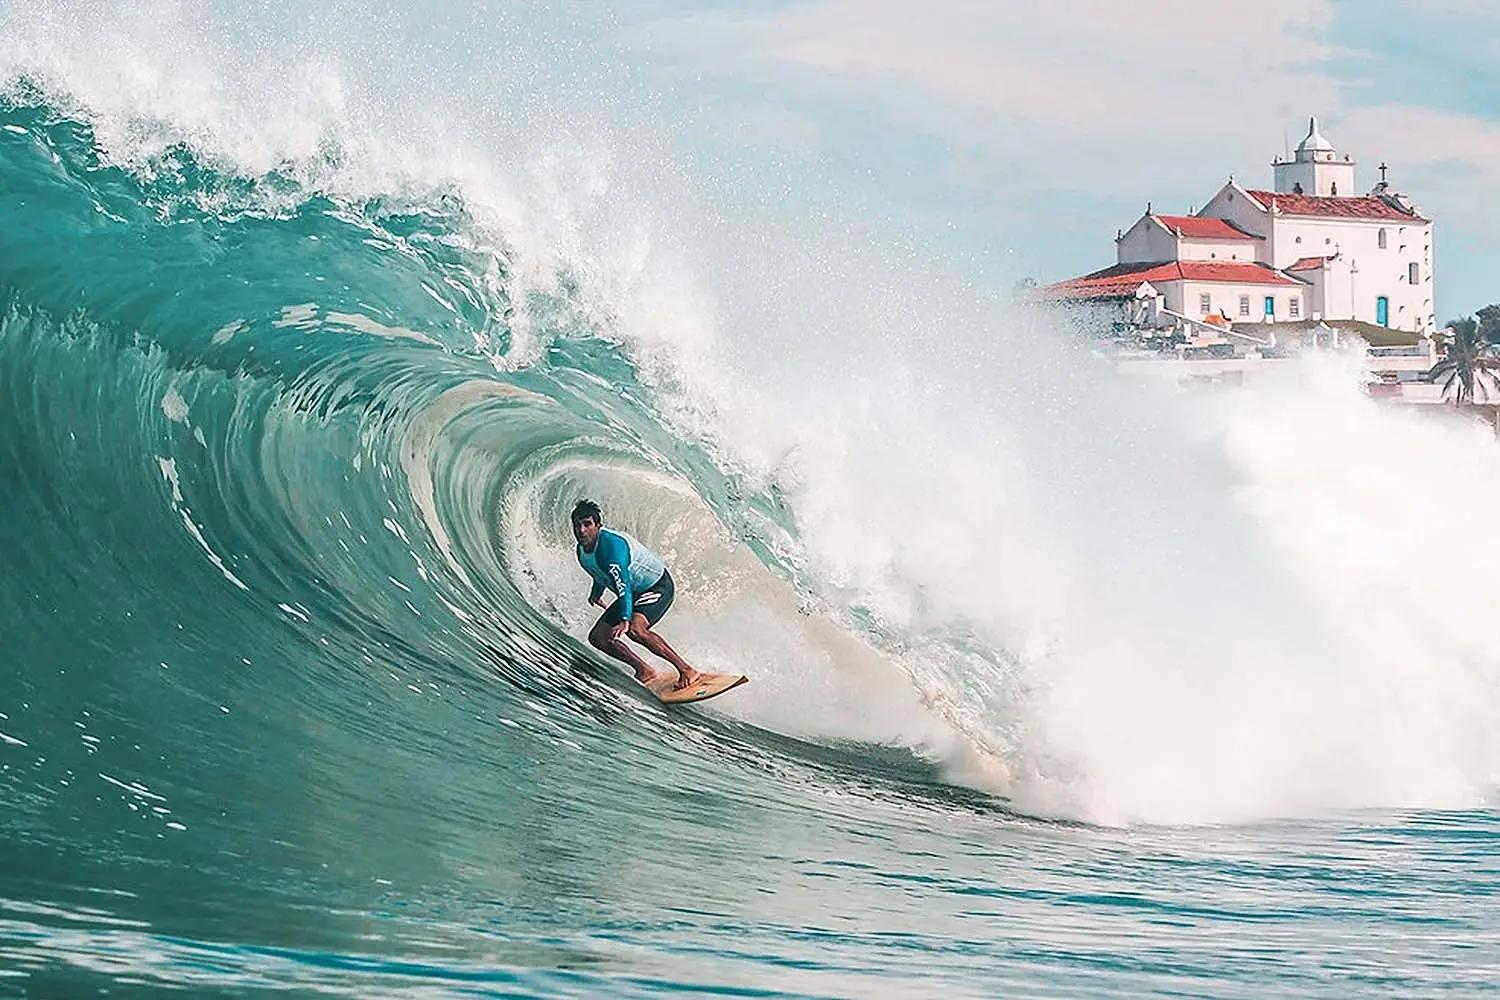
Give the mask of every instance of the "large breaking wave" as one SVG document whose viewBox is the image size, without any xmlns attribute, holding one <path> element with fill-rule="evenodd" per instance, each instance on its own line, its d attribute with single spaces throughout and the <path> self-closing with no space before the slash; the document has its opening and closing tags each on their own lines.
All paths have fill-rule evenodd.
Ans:
<svg viewBox="0 0 1500 1000">
<path fill-rule="evenodd" d="M 13 76 L 0 111 L 0 359 L 6 476 L 4 626 L 16 644 L 9 669 L 27 707 L 0 720 L 11 746 L 42 747 L 61 781 L 91 770 L 147 791 L 169 779 L 160 767 L 73 736 L 77 686 L 97 687 L 118 724 L 205 751 L 181 794 L 202 797 L 286 727 L 359 753 L 330 769 L 350 789 L 416 732 L 460 758 L 496 727 L 527 726 L 555 745 L 580 746 L 599 720 L 632 719 L 631 740 L 735 738 L 754 759 L 946 789 L 977 788 L 1027 811 L 1107 822 L 1221 820 L 1340 807 L 1481 802 L 1497 775 L 1494 603 L 1481 572 L 1495 544 L 1468 529 L 1500 494 L 1500 464 L 1484 429 L 1381 407 L 1358 393 L 1357 358 L 1316 358 L 1251 391 L 1197 399 L 1120 382 L 1081 345 L 980 295 L 967 307 L 888 287 L 926 276 L 879 274 L 858 246 L 789 303 L 877 298 L 893 311 L 883 329 L 817 316 L 816 337 L 768 324 L 760 350 L 734 349 L 702 318 L 700 280 L 678 281 L 688 234 L 623 240 L 601 253 L 566 196 L 528 214 L 470 167 L 396 169 L 340 119 L 277 155 L 181 109 L 142 111 L 39 74 Z M 663 551 L 683 586 L 667 633 L 703 667 L 749 671 L 756 681 L 708 717 L 662 714 L 577 640 L 588 625 L 564 514 L 581 494 Z M 591 210 L 625 218 L 647 210 L 593 175 L 569 178 Z M 421 705 L 452 695 L 479 728 L 459 731 Z M 22 815 L 45 825 L 71 794 L 58 784 Z M 578 165 L 542 157 L 530 182 L 545 189 Z M 187 826 L 174 795 L 141 813 Z"/>
</svg>

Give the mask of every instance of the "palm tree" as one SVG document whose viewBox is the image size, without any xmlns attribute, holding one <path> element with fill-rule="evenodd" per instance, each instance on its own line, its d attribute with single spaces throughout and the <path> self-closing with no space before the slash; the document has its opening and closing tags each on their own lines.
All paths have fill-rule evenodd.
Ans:
<svg viewBox="0 0 1500 1000">
<path fill-rule="evenodd" d="M 1443 359 L 1430 370 L 1429 377 L 1433 382 L 1441 384 L 1444 398 L 1452 397 L 1456 405 L 1467 403 L 1484 403 L 1500 397 L 1500 356 L 1495 355 L 1492 345 L 1481 336 L 1480 325 L 1474 318 L 1462 318 L 1449 324 Z"/>
</svg>

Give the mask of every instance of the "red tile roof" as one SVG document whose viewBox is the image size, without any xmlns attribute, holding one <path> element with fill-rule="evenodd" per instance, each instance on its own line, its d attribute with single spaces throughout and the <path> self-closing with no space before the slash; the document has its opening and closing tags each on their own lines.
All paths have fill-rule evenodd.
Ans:
<svg viewBox="0 0 1500 1000">
<path fill-rule="evenodd" d="M 1046 298 L 1113 298 L 1131 296 L 1142 282 L 1161 283 L 1184 280 L 1259 285 L 1294 286 L 1300 283 L 1265 265 L 1241 262 L 1197 261 L 1171 261 L 1168 262 L 1120 264 L 1077 278 L 1041 287 L 1037 293 Z"/>
<path fill-rule="evenodd" d="M 1321 268 L 1325 262 L 1330 257 L 1322 256 L 1312 256 L 1300 258 L 1284 269 L 1287 271 L 1294 271 L 1313 270 Z"/>
<path fill-rule="evenodd" d="M 1097 299 L 1132 298 L 1144 279 L 1126 277 L 1113 281 L 1092 275 L 1038 287 L 1034 294 L 1043 299 Z"/>
<path fill-rule="evenodd" d="M 1297 283 L 1271 267 L 1257 263 L 1210 261 L 1180 261 L 1175 264 L 1183 279 L 1208 282 L 1223 282 L 1253 284 L 1292 285 Z"/>
<path fill-rule="evenodd" d="M 1226 220 L 1194 216 L 1155 215 L 1154 217 L 1169 229 L 1179 230 L 1184 237 L 1235 240 L 1257 240 L 1261 238 L 1240 229 Z"/>
<path fill-rule="evenodd" d="M 1279 193 L 1257 190 L 1247 192 L 1269 210 L 1274 206 L 1284 214 L 1306 216 L 1418 222 L 1429 221 L 1413 213 L 1409 214 L 1378 197 L 1327 197 Z"/>
</svg>

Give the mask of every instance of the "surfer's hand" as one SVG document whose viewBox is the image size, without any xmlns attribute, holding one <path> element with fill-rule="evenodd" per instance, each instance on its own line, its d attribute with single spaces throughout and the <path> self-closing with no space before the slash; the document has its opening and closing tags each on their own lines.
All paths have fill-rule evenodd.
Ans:
<svg viewBox="0 0 1500 1000">
<path fill-rule="evenodd" d="M 628 623 L 622 621 L 614 626 L 611 631 L 612 638 L 618 640 L 625 633 L 628 628 Z"/>
</svg>

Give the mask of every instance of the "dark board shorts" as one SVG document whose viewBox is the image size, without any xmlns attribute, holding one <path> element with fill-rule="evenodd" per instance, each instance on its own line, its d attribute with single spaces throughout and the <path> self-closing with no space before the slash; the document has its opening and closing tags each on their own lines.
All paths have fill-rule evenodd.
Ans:
<svg viewBox="0 0 1500 1000">
<path fill-rule="evenodd" d="M 673 601 L 675 593 L 672 579 L 669 572 L 664 571 L 662 577 L 650 587 L 634 595 L 633 613 L 638 613 L 646 617 L 650 625 L 654 626 L 668 611 Z M 621 619 L 621 602 L 618 598 L 603 614 L 600 621 L 610 625 L 618 624 Z"/>
</svg>

